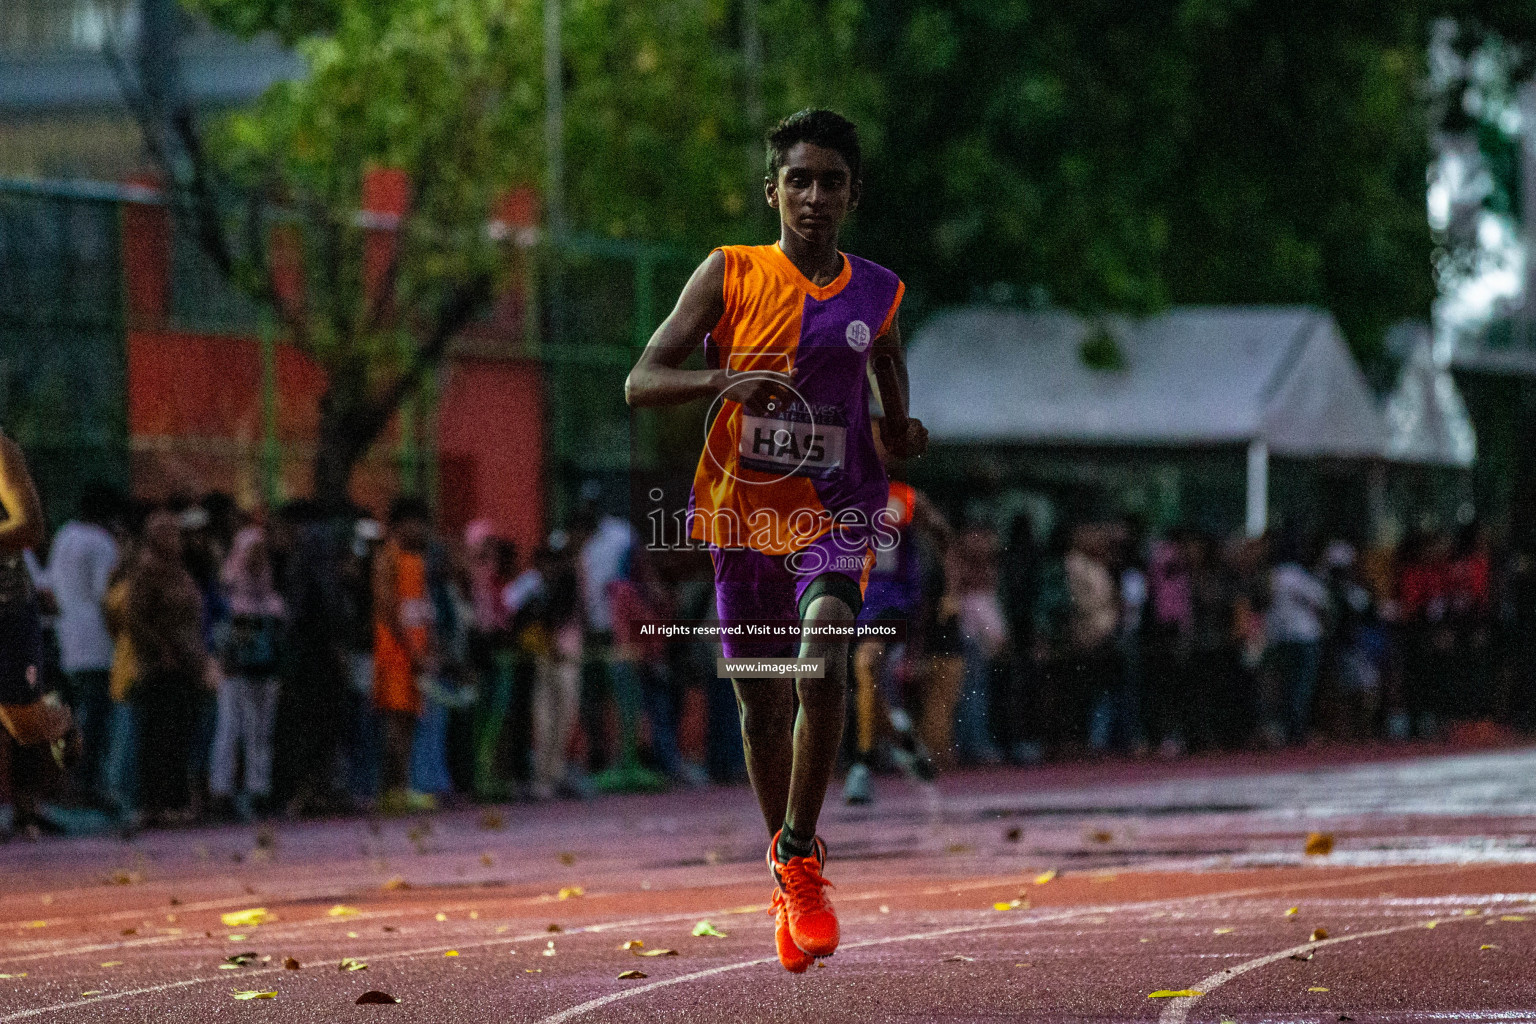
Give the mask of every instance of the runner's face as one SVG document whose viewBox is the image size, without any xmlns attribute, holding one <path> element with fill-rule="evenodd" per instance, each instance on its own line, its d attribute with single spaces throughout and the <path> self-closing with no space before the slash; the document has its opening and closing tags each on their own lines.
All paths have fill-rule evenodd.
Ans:
<svg viewBox="0 0 1536 1024">
<path fill-rule="evenodd" d="M 778 211 L 784 227 L 813 245 L 835 245 L 839 231 L 849 212 L 857 206 L 859 185 L 852 177 L 847 162 L 834 150 L 803 141 L 790 149 L 778 171 L 777 179 L 765 182 L 768 204 Z"/>
</svg>

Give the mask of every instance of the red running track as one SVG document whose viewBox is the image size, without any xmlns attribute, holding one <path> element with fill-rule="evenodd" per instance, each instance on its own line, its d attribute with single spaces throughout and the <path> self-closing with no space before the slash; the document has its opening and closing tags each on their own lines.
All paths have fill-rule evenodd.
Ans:
<svg viewBox="0 0 1536 1024">
<path fill-rule="evenodd" d="M 830 807 L 823 824 L 845 944 L 822 968 L 791 977 L 774 962 L 761 824 L 744 789 L 601 799 L 591 803 L 473 810 L 384 823 L 355 820 L 146 834 L 129 845 L 102 837 L 0 846 L 0 1022 L 340 1021 L 381 1018 L 399 1022 L 926 1021 L 1400 1022 L 1536 1020 L 1536 849 L 1527 832 L 1536 804 L 1536 750 L 1464 752 L 1418 749 L 1070 766 L 951 775 L 925 793 L 898 779 L 879 779 L 873 808 Z M 221 914 L 265 908 L 264 923 L 225 926 Z M 1307 856 L 1308 832 L 1332 833 L 1333 853 Z M 354 1005 L 371 988 L 399 997 L 398 1006 Z M 633 940 L 676 954 L 642 958 L 620 946 Z M 235 1000 L 234 991 L 277 992 L 274 999 Z M 344 956 L 367 963 L 366 970 L 341 971 Z M 692 934 L 707 919 L 722 936 Z M 1149 999 L 1155 991 L 1200 993 Z"/>
</svg>

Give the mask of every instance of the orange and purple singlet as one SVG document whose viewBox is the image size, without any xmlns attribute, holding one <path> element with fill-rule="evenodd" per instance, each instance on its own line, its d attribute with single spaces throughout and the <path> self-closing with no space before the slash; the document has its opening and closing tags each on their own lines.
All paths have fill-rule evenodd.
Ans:
<svg viewBox="0 0 1536 1024">
<path fill-rule="evenodd" d="M 793 374 L 793 393 L 760 416 L 751 415 L 728 391 L 718 402 L 694 480 L 688 515 L 690 537 L 708 544 L 715 568 L 717 605 L 721 621 L 798 619 L 798 600 L 812 580 L 827 571 L 848 576 L 864 589 L 873 560 L 879 519 L 888 504 L 888 480 L 872 441 L 867 363 L 873 342 L 891 327 L 905 288 L 895 274 L 873 263 L 845 253 L 843 270 L 829 285 L 817 286 L 802 274 L 777 245 L 725 247 L 724 314 L 706 339 L 706 359 L 712 368 L 726 367 L 746 380 L 762 371 Z M 725 642 L 725 657 L 793 654 L 793 644 Z"/>
</svg>

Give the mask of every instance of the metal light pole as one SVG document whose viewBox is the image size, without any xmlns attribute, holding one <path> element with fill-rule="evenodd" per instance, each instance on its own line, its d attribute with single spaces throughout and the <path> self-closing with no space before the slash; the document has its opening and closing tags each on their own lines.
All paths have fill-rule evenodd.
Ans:
<svg viewBox="0 0 1536 1024">
<path fill-rule="evenodd" d="M 563 239 L 565 232 L 563 134 L 563 77 L 560 0 L 545 0 L 544 9 L 545 46 L 544 65 L 546 96 L 545 126 L 547 171 L 545 200 L 550 232 L 556 243 Z"/>
<path fill-rule="evenodd" d="M 562 265 L 567 233 L 564 195 L 562 13 L 561 0 L 544 0 L 545 50 L 544 54 L 546 171 L 545 204 L 548 232 L 546 288 L 546 330 L 541 342 L 552 349 L 563 350 L 565 343 L 565 318 Z M 565 362 L 546 364 L 555 472 L 551 479 L 555 509 L 563 509 L 566 504 L 566 476 L 570 460 L 570 376 Z"/>
</svg>

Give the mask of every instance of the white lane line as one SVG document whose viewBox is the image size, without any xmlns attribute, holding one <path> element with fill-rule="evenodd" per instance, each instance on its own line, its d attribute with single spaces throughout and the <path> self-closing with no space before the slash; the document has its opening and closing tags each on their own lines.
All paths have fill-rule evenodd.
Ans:
<svg viewBox="0 0 1536 1024">
<path fill-rule="evenodd" d="M 1426 929 L 1430 924 L 1439 925 L 1462 923 L 1479 919 L 1462 916 L 1436 919 L 1431 921 L 1380 929 L 1301 944 L 1250 960 L 1212 975 L 1189 986 L 1200 995 L 1172 998 L 1159 1016 L 1159 1024 L 1184 1024 L 1193 1007 L 1216 989 L 1242 975 L 1292 956 L 1328 946 L 1391 934 Z"/>
<path fill-rule="evenodd" d="M 1166 900 L 1079 908 L 1054 914 L 1030 914 L 985 924 L 954 926 L 937 930 L 843 944 L 840 949 L 847 950 L 1037 924 L 1052 923 L 1081 917 L 1162 908 L 1206 900 L 1249 896 L 1265 892 L 1291 893 L 1297 886 L 1248 889 L 1229 893 L 1199 895 Z M 599 997 L 540 1019 L 536 1024 L 562 1024 L 597 1009 L 669 986 L 702 979 L 763 964 L 777 963 L 776 956 L 727 964 L 655 982 Z M 1339 879 L 1302 887 L 1307 889 L 1356 884 L 1364 884 L 1404 876 L 1408 871 L 1348 880 Z"/>
<path fill-rule="evenodd" d="M 842 947 L 846 949 L 984 930 L 1050 922 L 1107 913 L 1163 908 L 1208 900 L 1294 892 L 1298 886 L 1255 887 L 1226 893 L 1197 895 L 1167 900 L 1085 907 L 1052 915 L 1021 915 L 1013 920 L 981 925 L 960 926 L 890 939 L 867 940 Z M 23 1010 L 0 1017 L 0 1024 L 132 996 L 147 995 L 231 979 L 219 976 L 158 984 L 154 986 L 74 1000 L 45 1007 Z M 599 933 L 612 930 L 696 919 L 700 916 L 728 916 L 737 908 L 728 908 L 596 924 L 572 929 L 564 934 Z M 369 955 L 370 962 L 440 953 L 452 948 L 467 949 L 534 941 L 548 937 L 547 931 L 512 937 Z M 602 997 L 601 1005 L 642 994 L 652 989 L 776 960 L 772 958 L 726 965 Z M 1298 887 L 1307 890 L 1371 883 L 1421 874 L 1425 872 L 1395 871 L 1349 879 L 1335 879 Z M 585 1011 L 586 1003 L 542 1020 L 537 1024 L 553 1024 Z M 279 967 L 241 972 L 241 978 L 280 973 Z"/>
<path fill-rule="evenodd" d="M 324 926 L 398 918 L 420 913 L 431 913 L 439 910 L 448 914 L 479 909 L 486 904 L 487 898 L 475 901 L 440 905 L 429 911 L 424 906 L 387 910 L 365 911 L 342 918 L 322 917 L 265 925 L 252 941 L 283 940 L 293 937 L 299 930 Z M 0 956 L 0 964 L 58 958 L 71 955 L 184 942 L 209 941 L 201 932 L 209 929 L 185 928 L 183 934 L 144 937 L 117 942 L 95 944 L 6 956 Z M 502 905 L 514 906 L 554 901 L 546 894 L 526 897 L 487 897 Z M 315 899 L 315 895 L 297 894 L 267 901 L 272 907 L 282 909 L 285 905 L 298 904 Z M 336 898 L 334 887 L 317 894 L 331 900 Z M 246 897 L 244 903 L 261 902 L 257 897 Z M 217 928 L 221 931 L 233 930 L 221 922 Z M 192 908 L 180 907 L 178 913 L 188 912 Z M 591 898 L 609 894 L 591 894 Z M 203 905 L 200 909 L 217 909 Z"/>
<path fill-rule="evenodd" d="M 142 995 L 150 995 L 186 987 L 283 973 L 284 968 L 245 969 L 232 978 L 223 975 L 163 983 L 151 986 L 74 1000 L 49 1006 L 23 1010 L 0 1016 L 0 1024 L 108 1001 Z M 415 949 L 386 952 L 366 955 L 369 963 L 442 953 L 450 949 L 465 950 L 538 941 L 550 938 L 550 933 L 542 930 L 515 936 L 505 936 L 481 941 L 448 943 Z M 643 927 L 667 923 L 696 921 L 702 913 L 695 911 L 601 923 L 568 929 L 562 935 L 599 934 L 618 929 Z M 720 908 L 702 912 L 703 916 L 729 917 L 736 908 Z"/>
</svg>

